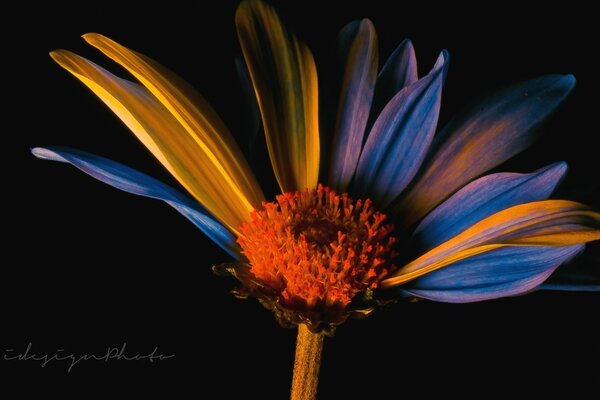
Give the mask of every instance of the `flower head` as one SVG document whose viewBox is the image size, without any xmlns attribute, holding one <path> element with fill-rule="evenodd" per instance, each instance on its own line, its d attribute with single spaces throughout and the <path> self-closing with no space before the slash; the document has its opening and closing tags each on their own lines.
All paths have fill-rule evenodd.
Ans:
<svg viewBox="0 0 600 400">
<path fill-rule="evenodd" d="M 128 70 L 140 83 L 120 79 L 88 60 L 62 49 L 51 56 L 99 96 L 124 122 L 194 199 L 149 177 L 115 162 L 79 151 L 62 148 L 34 148 L 37 157 L 70 163 L 100 180 L 135 194 L 161 199 L 178 210 L 236 259 L 215 269 L 229 273 L 241 280 L 240 296 L 254 296 L 275 312 L 282 325 L 306 324 L 314 331 L 329 330 L 354 313 L 365 314 L 382 302 L 406 295 L 448 302 L 469 302 L 520 294 L 539 287 L 557 267 L 581 253 L 586 242 L 600 239 L 600 214 L 584 205 L 566 200 L 547 200 L 566 173 L 566 163 L 555 163 L 528 174 L 487 172 L 530 145 L 541 122 L 564 100 L 576 82 L 572 76 L 551 75 L 533 79 L 498 92 L 456 118 L 436 134 L 443 86 L 448 72 L 449 54 L 443 50 L 428 75 L 418 78 L 413 43 L 404 40 L 379 71 L 376 32 L 368 19 L 348 24 L 339 35 L 342 60 L 335 121 L 331 129 L 319 124 L 317 71 L 310 49 L 288 32 L 273 9 L 259 1 L 242 2 L 236 14 L 237 31 L 262 120 L 270 159 L 282 194 L 268 202 L 240 149 L 220 118 L 196 92 L 161 65 L 99 34 L 86 34 L 83 39 Z M 331 157 L 321 163 L 321 142 L 331 137 Z"/>
<path fill-rule="evenodd" d="M 339 322 L 346 318 L 347 308 L 357 294 L 376 289 L 381 281 L 395 269 L 393 263 L 395 238 L 391 236 L 393 226 L 385 224 L 386 215 L 374 210 L 370 200 L 353 202 L 347 195 L 338 195 L 328 188 L 319 185 L 316 189 L 279 195 L 276 202 L 264 203 L 263 208 L 252 213 L 249 221 L 240 226 L 241 235 L 238 239 L 243 255 L 247 258 L 249 271 L 254 280 L 261 282 L 268 290 L 261 295 L 268 299 L 270 292 L 282 308 L 291 312 L 280 314 L 290 320 L 282 323 L 296 323 L 301 321 L 315 327 L 322 323 Z"/>
</svg>

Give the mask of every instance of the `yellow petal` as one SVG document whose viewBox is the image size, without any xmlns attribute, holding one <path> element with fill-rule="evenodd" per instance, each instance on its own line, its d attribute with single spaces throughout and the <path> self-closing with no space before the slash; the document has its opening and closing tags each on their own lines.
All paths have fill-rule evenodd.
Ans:
<svg viewBox="0 0 600 400">
<path fill-rule="evenodd" d="M 387 288 L 399 285 L 461 260 L 505 246 L 564 246 L 582 243 L 600 239 L 600 214 L 584 205 L 575 202 L 560 200 L 546 200 L 518 205 L 499 212 L 479 222 L 453 238 L 443 243 L 400 269 L 392 277 L 382 281 L 382 287 Z"/>
<path fill-rule="evenodd" d="M 257 97 L 265 130 L 268 149 L 276 177 L 283 192 L 294 191 L 316 187 L 318 179 L 320 143 L 318 125 L 318 87 L 316 69 L 311 52 L 286 30 L 274 10 L 264 3 L 255 1 L 246 1 L 239 6 L 236 15 L 237 32 Z"/>
<path fill-rule="evenodd" d="M 190 134 L 167 108 L 148 90 L 142 86 L 115 76 L 88 60 L 65 50 L 60 50 L 50 53 L 54 60 L 89 87 L 101 100 L 111 108 L 181 184 L 216 217 L 236 234 L 238 225 L 246 220 L 255 205 L 260 199 L 251 199 L 244 195 L 240 195 L 241 191 L 234 178 L 242 179 L 229 174 L 229 169 L 224 166 L 207 145 L 201 146 L 195 137 Z"/>
<path fill-rule="evenodd" d="M 217 114 L 203 98 L 200 94 L 174 73 L 150 58 L 131 50 L 100 34 L 90 33 L 82 36 L 88 43 L 101 51 L 107 56 L 124 67 L 142 83 L 174 116 L 196 143 L 196 150 L 202 152 L 208 157 L 222 179 L 227 180 L 233 194 L 255 207 L 259 206 L 264 199 L 261 189 L 232 135 Z"/>
</svg>

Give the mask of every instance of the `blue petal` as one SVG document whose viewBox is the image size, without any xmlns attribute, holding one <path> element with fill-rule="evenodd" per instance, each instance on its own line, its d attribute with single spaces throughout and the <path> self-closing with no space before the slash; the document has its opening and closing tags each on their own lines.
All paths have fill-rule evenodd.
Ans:
<svg viewBox="0 0 600 400">
<path fill-rule="evenodd" d="M 559 247 L 543 247 L 533 246 L 500 248 L 486 253 L 463 260 L 449 266 L 426 275 L 410 283 L 401 292 L 436 301 L 456 303 L 472 302 L 516 295 L 529 291 L 537 287 L 548 278 L 557 267 L 573 258 L 583 251 L 585 244 Z"/>
<path fill-rule="evenodd" d="M 78 150 L 62 147 L 54 146 L 45 148 L 38 147 L 32 149 L 32 154 L 41 159 L 69 163 L 91 176 L 105 183 L 124 191 L 138 195 L 162 200 L 173 207 L 187 218 L 216 243 L 236 259 L 240 259 L 239 250 L 235 238 L 224 226 L 211 216 L 196 202 L 165 184 L 153 178 L 126 166 L 102 157 Z"/>
<path fill-rule="evenodd" d="M 434 68 L 427 76 L 396 94 L 387 105 L 374 123 L 360 158 L 356 174 L 356 189 L 358 193 L 365 194 L 375 201 L 380 208 L 388 204 L 408 185 L 417 172 L 423 161 L 436 129 L 439 113 L 445 71 L 448 67 L 448 54 L 443 50 Z"/>
<path fill-rule="evenodd" d="M 547 199 L 563 178 L 567 170 L 567 163 L 556 163 L 529 174 L 501 173 L 485 176 L 467 185 L 431 212 L 417 227 L 412 238 L 421 251 L 427 251 L 453 237 L 477 222 L 502 210 L 519 204 Z"/>
<path fill-rule="evenodd" d="M 416 82 L 418 78 L 417 73 L 417 62 L 413 45 L 409 39 L 405 39 L 398 46 L 390 56 L 382 68 L 378 77 L 377 86 L 384 90 L 389 90 L 390 95 L 389 99 L 402 89 Z"/>
<path fill-rule="evenodd" d="M 572 75 L 551 75 L 530 80 L 500 92 L 483 100 L 461 116 L 451 121 L 441 134 L 415 183 L 402 199 L 394 205 L 393 214 L 403 221 L 404 226 L 409 226 L 421 218 L 449 195 L 469 181 L 510 158 L 523 150 L 530 145 L 541 122 L 563 101 L 574 86 L 575 80 Z"/>
<path fill-rule="evenodd" d="M 371 116 L 376 117 L 388 102 L 402 89 L 413 84 L 418 80 L 417 71 L 417 62 L 413 45 L 410 40 L 405 39 L 394 51 L 387 60 L 378 76 L 371 111 Z"/>
<path fill-rule="evenodd" d="M 340 192 L 345 191 L 355 171 L 357 164 L 369 115 L 376 80 L 377 68 L 377 40 L 375 30 L 370 20 L 364 19 L 360 23 L 356 21 L 344 27 L 340 34 L 340 44 L 344 68 L 342 75 L 342 81 L 332 147 L 332 157 L 329 183 Z"/>
</svg>

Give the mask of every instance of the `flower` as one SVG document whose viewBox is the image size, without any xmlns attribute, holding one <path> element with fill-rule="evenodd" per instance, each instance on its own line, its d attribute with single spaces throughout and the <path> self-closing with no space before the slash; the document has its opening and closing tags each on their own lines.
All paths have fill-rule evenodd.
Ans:
<svg viewBox="0 0 600 400">
<path fill-rule="evenodd" d="M 236 260 L 215 268 L 216 273 L 228 273 L 242 281 L 237 295 L 257 297 L 285 325 L 306 325 L 314 332 L 329 331 L 352 315 L 364 315 L 394 298 L 407 296 L 447 302 L 479 301 L 524 293 L 539 287 L 557 268 L 583 251 L 585 242 L 600 239 L 600 213 L 573 201 L 547 199 L 566 174 L 566 163 L 556 163 L 527 174 L 485 173 L 526 148 L 534 140 L 537 127 L 565 98 L 576 83 L 572 76 L 552 75 L 530 80 L 492 95 L 454 119 L 435 136 L 449 56 L 444 50 L 429 73 L 418 79 L 414 49 L 410 41 L 402 42 L 378 72 L 377 38 L 370 20 L 352 22 L 339 33 L 343 63 L 335 124 L 320 135 L 317 74 L 311 51 L 287 31 L 274 11 L 259 1 L 242 2 L 236 14 L 237 31 L 261 115 L 269 154 L 282 195 L 268 202 L 237 144 L 215 111 L 192 89 L 163 66 L 99 34 L 83 35 L 87 42 L 127 69 L 140 83 L 120 79 L 94 63 L 63 49 L 51 53 L 53 59 L 85 84 L 113 110 L 193 198 L 187 196 L 146 175 L 108 159 L 62 147 L 35 148 L 32 153 L 41 158 L 70 163 L 99 180 L 131 193 L 163 200 L 183 214 Z M 331 158 L 321 163 L 321 141 L 331 140 Z"/>
</svg>

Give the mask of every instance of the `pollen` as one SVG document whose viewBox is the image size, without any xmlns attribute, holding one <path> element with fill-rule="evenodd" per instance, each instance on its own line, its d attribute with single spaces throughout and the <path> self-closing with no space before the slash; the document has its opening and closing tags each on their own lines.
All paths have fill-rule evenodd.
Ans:
<svg viewBox="0 0 600 400">
<path fill-rule="evenodd" d="M 261 209 L 252 211 L 249 221 L 241 225 L 238 241 L 249 263 L 251 272 L 256 279 L 279 294 L 279 302 L 285 308 L 298 310 L 345 309 L 357 294 L 377 287 L 380 281 L 396 268 L 392 262 L 395 255 L 393 247 L 396 240 L 391 234 L 394 226 L 384 223 L 386 215 L 373 209 L 371 200 L 351 200 L 346 193 L 339 195 L 329 188 L 319 185 L 316 189 L 290 192 L 277 196 L 276 202 L 264 202 Z"/>
</svg>

